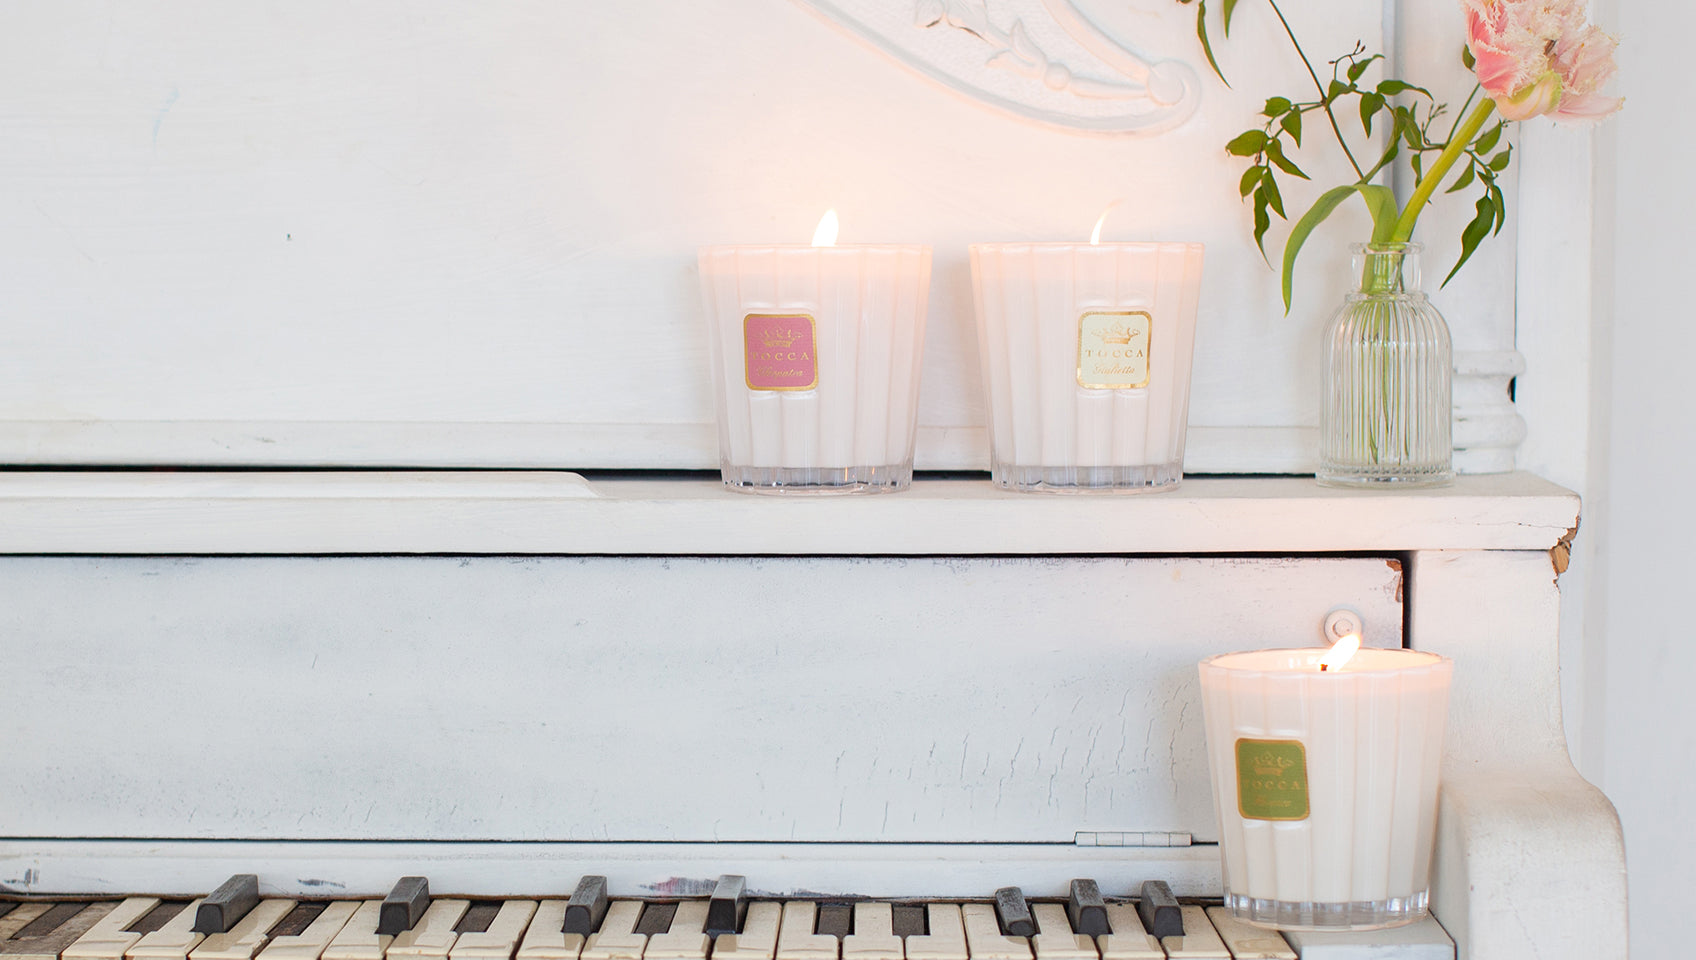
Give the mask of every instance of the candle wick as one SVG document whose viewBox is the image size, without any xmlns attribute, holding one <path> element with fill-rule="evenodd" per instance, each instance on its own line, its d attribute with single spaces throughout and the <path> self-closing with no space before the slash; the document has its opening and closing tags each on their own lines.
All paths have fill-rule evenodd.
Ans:
<svg viewBox="0 0 1696 960">
<path fill-rule="evenodd" d="M 1320 671 L 1325 673 L 1328 669 L 1329 665 L 1325 663 L 1320 663 Z"/>
</svg>

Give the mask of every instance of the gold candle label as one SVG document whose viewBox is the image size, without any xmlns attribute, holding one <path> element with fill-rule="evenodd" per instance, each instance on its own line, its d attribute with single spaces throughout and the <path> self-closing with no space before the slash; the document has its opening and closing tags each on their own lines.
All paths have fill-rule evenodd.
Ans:
<svg viewBox="0 0 1696 960">
<path fill-rule="evenodd" d="M 1298 740 L 1261 740 L 1244 738 L 1236 740 L 1236 755 L 1239 813 L 1246 819 L 1285 821 L 1306 819 L 1310 815 L 1304 745 Z"/>
<path fill-rule="evenodd" d="M 1152 319 L 1147 311 L 1090 311 L 1081 315 L 1079 322 L 1077 381 L 1080 386 L 1091 389 L 1117 389 L 1146 387 L 1149 382 L 1149 354 Z"/>
<path fill-rule="evenodd" d="M 815 320 L 810 314 L 747 314 L 744 319 L 745 383 L 749 389 L 767 391 L 801 391 L 815 389 L 818 379 Z"/>
</svg>

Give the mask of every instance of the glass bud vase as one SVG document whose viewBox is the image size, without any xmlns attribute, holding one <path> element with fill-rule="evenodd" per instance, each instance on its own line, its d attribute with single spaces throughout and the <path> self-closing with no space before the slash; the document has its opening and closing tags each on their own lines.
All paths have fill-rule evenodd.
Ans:
<svg viewBox="0 0 1696 960">
<path fill-rule="evenodd" d="M 1320 457 L 1317 479 L 1325 485 L 1354 486 L 1386 485 L 1429 486 L 1449 483 L 1453 480 L 1451 429 L 1452 345 L 1446 323 L 1421 290 L 1418 243 L 1353 244 L 1353 275 L 1359 277 L 1359 289 L 1350 293 L 1322 336 L 1323 368 L 1321 388 Z"/>
</svg>

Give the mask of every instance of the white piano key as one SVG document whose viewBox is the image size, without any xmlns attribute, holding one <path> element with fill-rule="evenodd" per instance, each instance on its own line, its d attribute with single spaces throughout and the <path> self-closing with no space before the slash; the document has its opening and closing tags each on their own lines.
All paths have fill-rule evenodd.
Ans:
<svg viewBox="0 0 1696 960">
<path fill-rule="evenodd" d="M 1032 954 L 1028 938 L 1002 935 L 994 906 L 988 903 L 966 903 L 961 905 L 961 912 L 967 943 L 972 960 L 1031 960 Z"/>
<path fill-rule="evenodd" d="M 1147 933 L 1141 922 L 1136 906 L 1132 904 L 1115 904 L 1109 903 L 1106 908 L 1112 934 L 1096 937 L 1102 960 L 1165 960 L 1166 954 L 1160 943 Z"/>
<path fill-rule="evenodd" d="M 1074 933 L 1064 904 L 1038 903 L 1030 906 L 1039 932 L 1030 939 L 1037 960 L 1098 960 L 1099 954 L 1093 938 Z"/>
<path fill-rule="evenodd" d="M 22 903 L 0 918 L 0 943 L 9 940 L 14 934 L 36 920 L 53 905 L 43 902 Z"/>
<path fill-rule="evenodd" d="M 1277 931 L 1256 926 L 1234 917 L 1227 908 L 1221 906 L 1207 907 L 1206 912 L 1216 930 L 1225 943 L 1234 960 L 1297 960 L 1296 952 Z"/>
<path fill-rule="evenodd" d="M 185 960 L 189 953 L 203 941 L 205 935 L 193 932 L 192 928 L 201 899 L 192 901 L 162 926 L 140 938 L 124 955 L 129 960 Z"/>
<path fill-rule="evenodd" d="M 754 901 L 747 905 L 741 933 L 721 935 L 716 939 L 712 951 L 712 960 L 774 960 L 781 925 L 782 904 L 776 901 Z"/>
<path fill-rule="evenodd" d="M 582 949 L 585 938 L 579 934 L 567 934 L 562 932 L 567 899 L 551 899 L 540 902 L 516 953 L 516 960 L 577 960 Z"/>
<path fill-rule="evenodd" d="M 1181 908 L 1184 928 L 1184 937 L 1162 937 L 1161 944 L 1165 949 L 1169 960 L 1232 960 L 1229 950 L 1210 922 L 1203 907 L 1184 904 Z"/>
<path fill-rule="evenodd" d="M 580 954 L 581 960 L 641 960 L 648 936 L 633 931 L 643 911 L 643 902 L 633 900 L 615 900 L 610 903 L 599 930 L 588 937 Z"/>
<path fill-rule="evenodd" d="M 537 910 L 537 900 L 510 900 L 503 903 L 486 930 L 480 933 L 466 933 L 459 936 L 448 956 L 453 960 L 510 960 Z"/>
<path fill-rule="evenodd" d="M 839 953 L 839 942 L 837 937 L 814 933 L 816 925 L 817 904 L 810 901 L 788 901 L 783 904 L 783 913 L 775 960 L 837 960 Z"/>
<path fill-rule="evenodd" d="M 892 905 L 885 902 L 862 902 L 854 904 L 854 933 L 841 939 L 841 953 L 843 960 L 904 960 L 903 939 L 894 935 Z"/>
<path fill-rule="evenodd" d="M 319 960 L 362 905 L 360 901 L 333 901 L 298 934 L 274 937 L 258 955 L 258 960 Z"/>
<path fill-rule="evenodd" d="M 905 938 L 905 950 L 906 960 L 966 960 L 970 957 L 960 905 L 949 903 L 927 904 L 928 934 L 923 936 L 909 936 Z"/>
<path fill-rule="evenodd" d="M 0 955 L 9 960 L 59 960 L 61 952 L 79 939 L 114 910 L 118 903 L 113 901 L 82 905 L 76 904 L 51 904 L 43 915 L 53 927 L 36 935 L 25 936 L 30 932 L 27 927 L 21 928 L 7 940 L 0 943 Z"/>
<path fill-rule="evenodd" d="M 270 899 L 262 900 L 225 933 L 208 935 L 204 941 L 189 953 L 190 960 L 252 960 L 267 942 L 269 930 L 282 920 L 297 905 L 294 900 Z"/>
<path fill-rule="evenodd" d="M 1418 922 L 1401 927 L 1370 931 L 1290 931 L 1285 935 L 1302 960 L 1358 960 L 1362 957 L 1369 957 L 1373 960 L 1455 960 L 1455 944 L 1435 919 L 1428 917 Z"/>
<path fill-rule="evenodd" d="M 709 905 L 706 899 L 682 900 L 678 905 L 667 933 L 650 936 L 644 955 L 644 960 L 706 960 L 712 945 L 712 938 L 704 932 Z"/>
<path fill-rule="evenodd" d="M 125 930 L 156 907 L 160 901 L 151 897 L 132 897 L 124 900 L 110 913 L 93 926 L 78 940 L 61 953 L 62 960 L 122 960 L 124 953 L 140 939 L 142 934 Z"/>
<path fill-rule="evenodd" d="M 458 937 L 454 929 L 469 908 L 469 899 L 435 899 L 413 928 L 395 935 L 385 952 L 385 960 L 398 960 L 403 957 L 412 960 L 446 960 Z"/>
<path fill-rule="evenodd" d="M 382 960 L 393 937 L 377 934 L 382 904 L 382 900 L 369 900 L 361 902 L 354 914 L 325 950 L 321 960 Z"/>
</svg>

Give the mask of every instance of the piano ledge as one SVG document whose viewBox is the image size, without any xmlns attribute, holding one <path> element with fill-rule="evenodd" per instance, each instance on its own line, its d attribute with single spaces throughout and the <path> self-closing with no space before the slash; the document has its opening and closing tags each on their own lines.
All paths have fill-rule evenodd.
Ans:
<svg viewBox="0 0 1696 960">
<path fill-rule="evenodd" d="M 1571 536 L 1580 509 L 1577 495 L 1528 473 L 1460 477 L 1453 486 L 1431 490 L 1338 490 L 1304 477 L 1194 478 L 1167 492 L 1125 495 L 1011 494 L 981 480 L 919 478 L 908 492 L 873 496 L 777 497 L 731 493 L 713 478 L 589 479 L 564 471 L 53 472 L 0 470 L 0 554 L 534 554 L 925 555 L 1117 553 L 1157 554 L 1450 550 L 1549 550 Z"/>
</svg>

